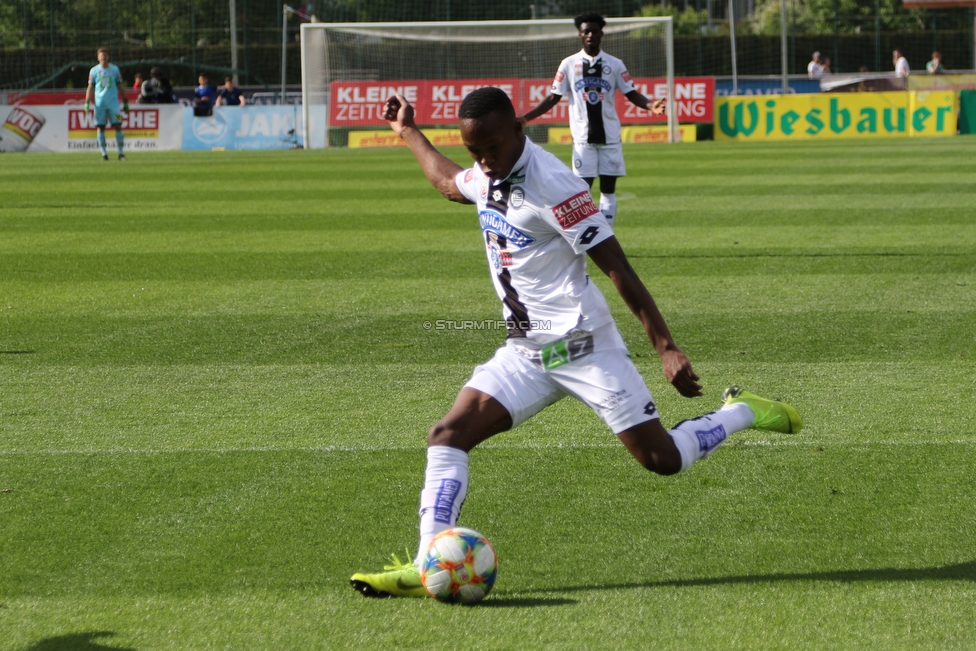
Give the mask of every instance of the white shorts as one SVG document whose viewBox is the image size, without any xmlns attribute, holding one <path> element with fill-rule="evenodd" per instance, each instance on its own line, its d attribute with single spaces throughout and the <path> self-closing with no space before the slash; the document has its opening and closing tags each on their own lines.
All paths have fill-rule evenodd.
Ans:
<svg viewBox="0 0 976 651">
<path fill-rule="evenodd" d="M 492 396 L 506 408 L 511 416 L 513 428 L 569 394 L 586 403 L 616 435 L 644 421 L 660 418 L 654 401 L 642 377 L 631 360 L 625 345 L 614 324 L 610 323 L 590 333 L 576 332 L 543 350 L 525 347 L 514 340 L 508 340 L 489 361 L 475 368 L 471 378 L 465 385 Z"/>
<path fill-rule="evenodd" d="M 573 170 L 576 175 L 583 178 L 595 178 L 599 176 L 610 176 L 617 177 L 626 176 L 626 172 L 621 143 L 609 145 L 580 144 L 574 143 L 573 148 Z"/>
</svg>

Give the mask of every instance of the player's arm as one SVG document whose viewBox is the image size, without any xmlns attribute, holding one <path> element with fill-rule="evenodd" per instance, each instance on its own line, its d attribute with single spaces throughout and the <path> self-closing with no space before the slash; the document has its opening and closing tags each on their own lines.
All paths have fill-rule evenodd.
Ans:
<svg viewBox="0 0 976 651">
<path fill-rule="evenodd" d="M 518 120 L 524 124 L 534 119 L 543 115 L 559 103 L 563 95 L 554 94 L 550 92 L 550 94 L 540 102 L 537 106 L 518 118 Z"/>
<path fill-rule="evenodd" d="M 117 80 L 117 88 L 119 99 L 122 105 L 123 112 L 128 113 L 129 111 L 129 105 L 126 90 L 126 85 L 122 79 L 120 74 Z"/>
<path fill-rule="evenodd" d="M 593 261 L 611 280 L 624 301 L 641 322 L 650 341 L 661 358 L 663 372 L 668 381 L 685 397 L 702 396 L 701 386 L 688 358 L 675 343 L 667 326 L 651 295 L 628 261 L 625 254 L 616 237 L 612 236 L 589 249 L 587 253 Z"/>
<path fill-rule="evenodd" d="M 664 113 L 666 104 L 666 100 L 662 98 L 652 102 L 652 101 L 635 89 L 627 93 L 625 96 L 628 100 L 640 108 L 651 111 L 655 115 L 660 115 Z"/>
<path fill-rule="evenodd" d="M 416 125 L 414 119 L 414 110 L 404 97 L 398 94 L 387 101 L 384 110 L 384 119 L 390 122 L 391 127 L 409 147 L 431 184 L 447 199 L 461 203 L 471 203 L 460 191 L 455 181 L 457 174 L 463 171 L 462 167 L 436 150 Z"/>
</svg>

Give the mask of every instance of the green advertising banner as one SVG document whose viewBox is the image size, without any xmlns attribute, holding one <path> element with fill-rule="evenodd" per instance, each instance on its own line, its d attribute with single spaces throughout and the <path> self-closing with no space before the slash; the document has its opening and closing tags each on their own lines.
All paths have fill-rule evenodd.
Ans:
<svg viewBox="0 0 976 651">
<path fill-rule="evenodd" d="M 715 116 L 715 140 L 741 140 L 746 141 L 827 138 L 856 138 L 902 136 L 920 137 L 956 135 L 956 94 L 950 91 L 898 91 L 900 92 L 818 94 L 786 96 L 716 97 Z"/>
</svg>

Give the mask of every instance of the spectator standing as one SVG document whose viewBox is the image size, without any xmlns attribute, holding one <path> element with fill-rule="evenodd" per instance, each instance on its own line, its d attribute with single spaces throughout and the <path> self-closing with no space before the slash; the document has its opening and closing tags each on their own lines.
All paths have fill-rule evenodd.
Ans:
<svg viewBox="0 0 976 651">
<path fill-rule="evenodd" d="M 821 68 L 821 75 L 824 76 L 831 74 L 831 59 L 828 57 L 823 57 L 823 62 Z"/>
<path fill-rule="evenodd" d="M 145 79 L 142 73 L 136 72 L 134 78 L 134 83 L 132 89 L 137 92 L 141 92 L 142 84 L 144 83 Z"/>
<path fill-rule="evenodd" d="M 821 56 L 819 51 L 812 53 L 812 59 L 808 65 L 808 77 L 812 79 L 819 78 L 823 75 L 823 67 L 821 63 Z"/>
<path fill-rule="evenodd" d="M 926 70 L 928 74 L 944 74 L 945 71 L 941 62 L 941 53 L 938 51 L 932 51 L 932 58 L 926 65 Z"/>
<path fill-rule="evenodd" d="M 216 106 L 220 106 L 224 105 L 231 106 L 245 106 L 246 100 L 242 92 L 236 88 L 232 78 L 228 76 L 225 80 L 224 86 L 220 90 L 217 95 Z"/>
<path fill-rule="evenodd" d="M 168 104 L 175 103 L 172 86 L 159 67 L 153 67 L 150 72 L 150 78 L 142 83 L 138 102 L 141 104 Z"/>
<path fill-rule="evenodd" d="M 212 111 L 216 101 L 216 89 L 209 85 L 208 77 L 204 74 L 200 74 L 198 78 L 199 85 L 194 92 L 194 115 L 199 117 L 212 115 Z"/>
<path fill-rule="evenodd" d="M 906 58 L 903 55 L 902 51 L 898 48 L 893 50 L 892 58 L 895 68 L 895 73 L 898 78 L 907 78 L 910 74 L 910 68 Z"/>
</svg>

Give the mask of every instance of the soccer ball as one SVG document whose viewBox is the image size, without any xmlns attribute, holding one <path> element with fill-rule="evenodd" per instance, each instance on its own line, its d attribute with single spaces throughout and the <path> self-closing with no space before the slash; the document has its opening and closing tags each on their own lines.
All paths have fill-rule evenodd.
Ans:
<svg viewBox="0 0 976 651">
<path fill-rule="evenodd" d="M 497 574 L 497 556 L 490 542 L 478 532 L 471 529 L 456 527 L 442 532 L 434 537 L 429 546 L 420 571 L 421 580 L 427 592 L 437 600 L 448 603 L 474 604 L 484 599 L 493 587 Z"/>
</svg>

